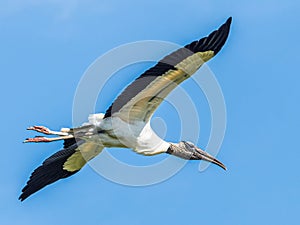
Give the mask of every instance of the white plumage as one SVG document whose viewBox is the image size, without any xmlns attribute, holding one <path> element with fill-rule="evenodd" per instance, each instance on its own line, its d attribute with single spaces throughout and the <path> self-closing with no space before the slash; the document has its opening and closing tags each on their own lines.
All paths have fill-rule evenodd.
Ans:
<svg viewBox="0 0 300 225">
<path fill-rule="evenodd" d="M 111 117 L 104 119 L 104 114 L 101 113 L 97 114 L 91 114 L 88 118 L 90 122 L 82 124 L 85 126 L 90 125 L 96 126 L 91 128 L 92 132 L 95 128 L 104 132 L 97 134 L 92 137 L 87 138 L 86 140 L 101 144 L 105 147 L 116 147 L 114 146 L 130 148 L 136 152 L 140 154 L 147 155 L 153 155 L 162 153 L 166 152 L 170 145 L 170 144 L 159 137 L 150 126 L 150 121 L 146 122 L 141 121 L 137 121 L 130 123 L 124 121 L 118 117 Z"/>
</svg>

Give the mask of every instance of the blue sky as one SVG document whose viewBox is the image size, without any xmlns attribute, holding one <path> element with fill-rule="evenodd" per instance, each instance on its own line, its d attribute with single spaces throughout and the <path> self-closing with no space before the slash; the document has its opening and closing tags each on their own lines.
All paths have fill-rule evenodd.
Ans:
<svg viewBox="0 0 300 225">
<path fill-rule="evenodd" d="M 298 224 L 300 206 L 299 143 L 300 108 L 298 103 L 300 98 L 298 69 L 300 45 L 299 16 L 300 4 L 295 1 L 230 1 L 222 2 L 214 0 L 199 1 L 126 1 L 60 1 L 56 0 L 38 1 L 2 0 L 0 4 L 0 33 L 1 47 L 0 56 L 2 116 L 1 181 L 0 204 L 1 224 L 73 224 L 103 224 L 107 225 L 122 224 L 251 224 Z M 113 48 L 129 42 L 144 40 L 158 40 L 169 41 L 182 45 L 206 35 L 225 21 L 229 15 L 233 17 L 232 29 L 226 45 L 218 55 L 208 64 L 216 76 L 223 91 L 227 109 L 227 127 L 225 139 L 218 157 L 229 168 L 226 172 L 212 165 L 204 172 L 198 172 L 199 162 L 188 162 L 182 170 L 167 181 L 147 187 L 130 187 L 117 184 L 104 179 L 87 166 L 76 175 L 48 187 L 21 203 L 17 199 L 23 186 L 30 174 L 42 161 L 61 147 L 61 143 L 23 145 L 21 141 L 34 134 L 25 130 L 29 125 L 44 124 L 56 129 L 72 125 L 72 102 L 77 85 L 88 66 L 98 57 Z M 204 97 L 193 92 L 192 84 L 187 81 L 183 85 L 203 110 L 201 117 L 201 135 L 198 145 L 204 146 L 209 136 L 209 111 Z M 168 116 L 165 112 L 169 105 L 163 104 L 156 114 L 164 119 L 168 127 L 167 137 L 177 141 L 176 131 L 180 129 L 176 120 L 176 115 Z M 152 160 L 123 149 L 115 149 L 111 154 L 137 164 L 141 161 L 146 164 Z M 113 88 L 99 106 L 99 111 L 104 111 L 117 94 Z M 145 64 L 145 68 L 140 65 L 136 68 L 136 74 L 128 75 L 127 84 L 150 64 Z"/>
</svg>

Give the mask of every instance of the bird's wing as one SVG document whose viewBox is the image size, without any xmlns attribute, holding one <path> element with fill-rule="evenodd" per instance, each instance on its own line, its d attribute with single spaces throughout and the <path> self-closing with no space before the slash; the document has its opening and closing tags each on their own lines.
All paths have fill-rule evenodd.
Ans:
<svg viewBox="0 0 300 225">
<path fill-rule="evenodd" d="M 225 43 L 229 33 L 231 21 L 231 16 L 219 29 L 214 31 L 208 36 L 185 46 L 172 53 L 161 60 L 153 67 L 148 70 L 141 75 L 122 92 L 108 109 L 105 114 L 104 118 L 114 116 L 118 116 L 123 120 L 128 122 L 137 121 L 143 121 L 148 122 L 154 112 L 166 96 L 178 85 L 183 81 L 189 78 L 193 74 L 207 61 L 217 54 Z"/>
<path fill-rule="evenodd" d="M 85 142 L 84 140 L 80 140 L 76 142 L 75 139 L 70 139 L 65 141 L 63 149 L 57 152 L 44 161 L 41 166 L 35 169 L 31 175 L 26 185 L 22 190 L 22 193 L 19 198 L 22 201 L 34 193 L 38 191 L 44 187 L 60 179 L 66 178 L 76 173 L 85 165 L 87 161 L 91 159 L 97 155 L 102 151 L 103 147 L 91 142 Z"/>
</svg>

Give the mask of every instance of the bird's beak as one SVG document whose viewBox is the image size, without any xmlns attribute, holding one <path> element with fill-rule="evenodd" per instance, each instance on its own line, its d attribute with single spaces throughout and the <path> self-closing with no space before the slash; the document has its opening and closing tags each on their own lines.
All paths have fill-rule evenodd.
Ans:
<svg viewBox="0 0 300 225">
<path fill-rule="evenodd" d="M 227 170 L 226 166 L 218 160 L 206 152 L 197 147 L 186 142 L 185 141 L 185 146 L 186 144 L 188 148 L 193 148 L 193 157 L 190 159 L 200 160 L 204 160 L 210 162 L 219 166 L 225 170 Z"/>
</svg>

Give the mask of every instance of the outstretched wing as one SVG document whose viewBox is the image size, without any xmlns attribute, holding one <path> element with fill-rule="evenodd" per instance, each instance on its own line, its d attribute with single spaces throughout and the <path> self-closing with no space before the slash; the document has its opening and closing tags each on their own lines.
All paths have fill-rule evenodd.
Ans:
<svg viewBox="0 0 300 225">
<path fill-rule="evenodd" d="M 66 178 L 76 173 L 85 165 L 87 161 L 91 159 L 97 155 L 102 151 L 103 147 L 91 142 L 87 142 L 80 140 L 76 142 L 75 139 L 70 139 L 64 142 L 64 149 L 57 152 L 44 161 L 41 166 L 34 170 L 29 179 L 26 185 L 22 190 L 22 193 L 19 198 L 22 201 L 34 193 L 38 191 L 44 187 L 50 184 L 55 182 L 60 179 Z"/>
<path fill-rule="evenodd" d="M 186 47 L 181 48 L 162 59 L 156 65 L 145 72 L 132 83 L 122 92 L 108 109 L 105 114 L 105 118 L 113 116 L 118 116 L 123 120 L 128 122 L 137 121 L 143 121 L 147 122 L 151 117 L 154 112 L 163 100 L 175 87 L 195 73 L 203 64 L 217 54 L 225 43 L 229 33 L 232 18 L 230 17 L 219 29 L 214 31 L 208 36 L 185 46 Z"/>
</svg>

